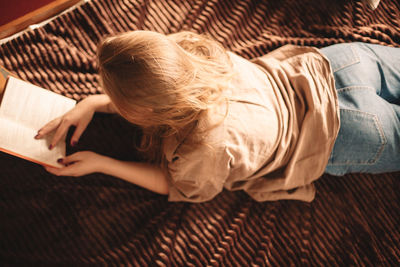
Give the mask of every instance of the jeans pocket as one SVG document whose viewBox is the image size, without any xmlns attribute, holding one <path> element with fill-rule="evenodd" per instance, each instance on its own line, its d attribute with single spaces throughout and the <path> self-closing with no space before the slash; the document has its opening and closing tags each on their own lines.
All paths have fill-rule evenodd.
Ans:
<svg viewBox="0 0 400 267">
<path fill-rule="evenodd" d="M 339 131 L 339 133 L 329 160 L 330 165 L 366 165 L 374 164 L 379 158 L 387 142 L 386 138 L 379 119 L 376 115 L 362 111 L 346 109 L 341 109 L 340 112 L 341 125 Z"/>
<path fill-rule="evenodd" d="M 344 43 L 342 44 L 337 44 L 326 47 L 321 49 L 322 53 L 328 58 L 331 65 L 332 70 L 334 73 L 345 68 L 360 62 L 360 56 L 354 44 Z"/>
</svg>

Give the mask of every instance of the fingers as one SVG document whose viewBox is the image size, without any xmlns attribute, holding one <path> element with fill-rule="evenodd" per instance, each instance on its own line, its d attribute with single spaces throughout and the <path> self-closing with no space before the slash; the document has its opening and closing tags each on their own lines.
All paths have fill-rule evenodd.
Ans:
<svg viewBox="0 0 400 267">
<path fill-rule="evenodd" d="M 50 144 L 49 149 L 52 149 L 63 137 L 64 139 L 67 134 L 70 126 L 77 126 L 71 139 L 71 144 L 74 146 L 77 142 L 91 120 L 95 111 L 94 107 L 88 102 L 83 101 L 78 103 L 74 108 L 62 116 L 53 120 L 44 126 L 39 130 L 37 134 L 34 138 L 39 139 L 51 132 L 55 131 L 55 133 Z"/>
<path fill-rule="evenodd" d="M 58 162 L 64 165 L 64 167 L 58 168 L 51 167 L 47 166 L 44 166 L 47 171 L 55 175 L 60 176 L 76 176 L 76 170 L 79 166 L 79 162 L 82 158 L 81 152 L 77 152 L 66 157 L 58 159 Z"/>
<path fill-rule="evenodd" d="M 45 167 L 46 170 L 51 173 L 58 176 L 80 176 L 96 172 L 101 172 L 101 166 L 106 164 L 100 163 L 106 158 L 96 153 L 88 151 L 80 151 L 66 157 L 58 160 L 59 163 L 64 164 L 64 167 L 59 168 L 49 167 Z"/>
<path fill-rule="evenodd" d="M 49 149 L 52 149 L 63 137 L 64 139 L 66 135 L 70 126 L 75 124 L 72 123 L 67 119 L 60 117 L 50 122 L 40 129 L 37 134 L 34 138 L 39 139 L 43 137 L 56 129 L 56 132 L 50 144 Z M 76 125 L 76 128 L 71 139 L 71 145 L 74 146 L 77 144 L 81 136 L 85 130 L 87 126 L 90 121 L 86 122 L 82 122 Z"/>
<path fill-rule="evenodd" d="M 87 126 L 87 124 L 85 123 L 79 123 L 76 127 L 76 128 L 71 138 L 71 145 L 74 146 L 78 143 L 78 141 L 85 130 Z"/>
<path fill-rule="evenodd" d="M 55 175 L 60 176 L 80 176 L 88 173 L 87 172 L 86 169 L 83 164 L 83 160 L 85 159 L 85 154 L 87 157 L 88 152 L 77 152 L 75 153 L 70 155 L 64 158 L 61 158 L 57 161 L 65 166 L 64 167 L 58 168 L 56 168 L 48 166 L 44 166 L 45 169 L 49 172 Z"/>
<path fill-rule="evenodd" d="M 44 166 L 45 170 L 57 176 L 77 176 L 76 171 L 75 171 L 77 167 L 76 164 L 72 164 L 65 167 L 59 168 L 52 167 L 48 166 Z"/>
<path fill-rule="evenodd" d="M 64 139 L 66 135 L 68 130 L 71 125 L 71 124 L 64 120 L 63 120 L 57 129 L 50 144 L 49 149 L 52 149 L 63 137 Z"/>
<path fill-rule="evenodd" d="M 81 160 L 82 158 L 82 154 L 81 152 L 77 152 L 77 153 L 72 154 L 61 159 L 60 160 L 59 162 L 65 165 L 69 165 L 73 163 Z"/>
<path fill-rule="evenodd" d="M 54 130 L 58 127 L 61 121 L 61 117 L 59 117 L 49 122 L 40 129 L 39 129 L 37 134 L 35 137 L 35 139 L 39 139 L 43 137 Z"/>
<path fill-rule="evenodd" d="M 65 137 L 69 128 L 72 124 L 67 120 L 62 117 L 59 117 L 51 121 L 40 129 L 37 134 L 34 138 L 39 139 L 45 136 L 51 132 L 55 130 L 57 130 L 56 131 L 51 142 L 48 149 L 52 149 L 61 139 Z"/>
</svg>

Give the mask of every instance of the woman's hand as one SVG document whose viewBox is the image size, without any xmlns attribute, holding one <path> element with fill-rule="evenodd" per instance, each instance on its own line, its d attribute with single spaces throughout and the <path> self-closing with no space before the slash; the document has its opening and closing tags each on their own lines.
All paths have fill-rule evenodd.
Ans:
<svg viewBox="0 0 400 267">
<path fill-rule="evenodd" d="M 39 139 L 54 131 L 56 131 L 50 144 L 49 149 L 52 149 L 63 137 L 64 139 L 66 135 L 70 126 L 75 126 L 76 128 L 72 137 L 71 138 L 71 145 L 74 146 L 76 145 L 80 137 L 92 119 L 95 112 L 95 107 L 92 102 L 85 99 L 77 104 L 74 108 L 62 116 L 55 119 L 51 121 L 45 125 L 40 129 L 34 139 Z"/>
<path fill-rule="evenodd" d="M 61 168 L 57 168 L 45 166 L 46 170 L 51 173 L 58 176 L 76 176 L 74 177 L 82 176 L 88 174 L 97 172 L 101 172 L 102 168 L 108 162 L 106 162 L 108 158 L 99 154 L 93 152 L 87 151 L 80 151 L 82 152 L 77 152 L 66 157 L 58 160 L 58 162 L 63 164 L 66 166 Z"/>
<path fill-rule="evenodd" d="M 146 163 L 134 162 L 118 160 L 110 157 L 100 155 L 96 153 L 87 151 L 81 151 L 83 152 L 78 152 L 59 160 L 59 162 L 65 165 L 65 167 L 59 168 L 49 167 L 45 167 L 46 170 L 51 173 L 58 176 L 75 176 L 75 177 L 97 172 L 116 177 L 126 181 L 137 185 L 157 193 L 164 194 L 168 194 L 169 190 L 169 184 L 166 175 L 159 166 Z"/>
</svg>

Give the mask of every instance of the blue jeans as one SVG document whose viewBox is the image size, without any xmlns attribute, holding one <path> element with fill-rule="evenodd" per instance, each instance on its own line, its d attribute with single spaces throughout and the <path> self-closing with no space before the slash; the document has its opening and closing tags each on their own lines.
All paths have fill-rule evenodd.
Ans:
<svg viewBox="0 0 400 267">
<path fill-rule="evenodd" d="M 347 43 L 329 46 L 321 49 L 322 53 L 329 59 L 334 73 L 335 83 L 339 102 L 341 123 L 339 132 L 325 172 L 334 175 L 342 175 L 357 172 L 378 173 L 400 171 L 400 48 L 361 43 Z"/>
</svg>

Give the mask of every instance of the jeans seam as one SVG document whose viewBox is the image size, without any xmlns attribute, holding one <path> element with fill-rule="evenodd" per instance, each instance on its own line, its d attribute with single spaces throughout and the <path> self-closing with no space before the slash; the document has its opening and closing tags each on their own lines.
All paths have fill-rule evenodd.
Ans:
<svg viewBox="0 0 400 267">
<path fill-rule="evenodd" d="M 362 85 L 356 85 L 358 86 L 353 86 L 343 87 L 339 89 L 337 89 L 337 93 L 340 93 L 354 90 L 363 89 L 369 89 L 373 90 L 374 93 L 376 93 L 376 91 L 374 87 Z M 360 110 L 356 110 L 354 111 L 358 111 Z M 348 110 L 350 110 L 349 108 Z M 360 112 L 362 112 L 361 110 Z"/>
<path fill-rule="evenodd" d="M 377 63 L 379 72 L 382 78 L 383 77 L 386 76 L 383 73 L 382 67 L 382 63 L 379 56 L 376 53 L 369 45 L 364 45 L 366 44 L 362 43 L 359 45 L 369 50 L 375 57 L 375 59 Z M 377 93 L 380 97 L 382 89 L 382 83 L 380 88 L 379 93 Z M 381 77 L 381 84 L 383 80 Z"/>
<path fill-rule="evenodd" d="M 334 73 L 342 69 L 352 65 L 360 62 L 360 58 L 358 53 L 355 50 L 353 46 L 354 45 L 350 45 L 350 49 L 352 50 L 353 54 L 355 57 L 355 59 L 353 61 L 349 62 L 347 62 L 347 64 L 341 66 L 331 71 L 335 72 Z"/>
<path fill-rule="evenodd" d="M 364 114 L 368 114 L 366 115 L 372 116 L 376 130 L 378 131 L 381 141 L 380 147 L 377 150 L 374 157 L 365 161 L 359 162 L 350 162 L 350 161 L 335 163 L 330 163 L 327 165 L 332 166 L 336 166 L 352 164 L 355 165 L 372 165 L 376 163 L 381 155 L 387 142 L 387 140 L 383 130 L 381 126 L 377 115 L 367 112 L 358 110 L 348 109 L 340 109 L 342 110 L 359 113 Z"/>
</svg>

